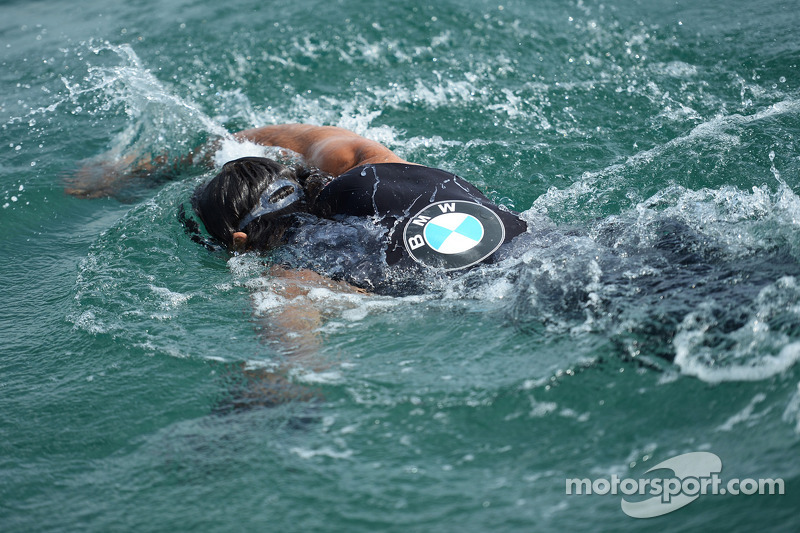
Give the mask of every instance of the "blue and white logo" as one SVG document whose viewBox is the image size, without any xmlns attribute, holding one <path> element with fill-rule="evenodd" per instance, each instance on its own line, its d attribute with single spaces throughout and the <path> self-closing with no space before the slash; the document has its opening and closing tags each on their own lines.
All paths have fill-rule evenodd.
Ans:
<svg viewBox="0 0 800 533">
<path fill-rule="evenodd" d="M 427 245 L 439 253 L 448 255 L 466 252 L 479 244 L 484 236 L 484 228 L 478 219 L 471 215 L 464 213 L 446 213 L 433 218 L 425 225 L 423 233 Z"/>
<path fill-rule="evenodd" d="M 406 250 L 414 260 L 427 266 L 449 270 L 461 269 L 481 262 L 498 249 L 505 237 L 505 229 L 498 215 L 489 208 L 477 203 L 459 200 L 431 203 L 408 220 L 403 231 L 403 240 Z"/>
</svg>

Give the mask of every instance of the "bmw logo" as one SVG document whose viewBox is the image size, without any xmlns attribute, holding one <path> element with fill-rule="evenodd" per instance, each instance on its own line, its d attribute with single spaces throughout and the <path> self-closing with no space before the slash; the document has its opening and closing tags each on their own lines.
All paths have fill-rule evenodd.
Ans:
<svg viewBox="0 0 800 533">
<path fill-rule="evenodd" d="M 427 266 L 449 270 L 461 269 L 482 261 L 497 250 L 505 238 L 505 229 L 498 215 L 488 208 L 476 203 L 458 200 L 439 202 L 429 205 L 408 220 L 402 238 L 406 249 L 413 259 Z"/>
</svg>

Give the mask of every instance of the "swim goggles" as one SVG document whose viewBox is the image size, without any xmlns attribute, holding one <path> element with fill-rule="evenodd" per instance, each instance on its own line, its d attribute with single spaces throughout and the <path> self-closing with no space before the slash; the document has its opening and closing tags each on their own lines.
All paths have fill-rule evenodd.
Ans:
<svg viewBox="0 0 800 533">
<path fill-rule="evenodd" d="M 262 194 L 259 201 L 253 209 L 243 218 L 238 227 L 240 231 L 254 220 L 265 215 L 273 214 L 282 210 L 301 200 L 303 196 L 302 190 L 298 183 L 287 179 L 279 179 L 269 184 Z"/>
</svg>

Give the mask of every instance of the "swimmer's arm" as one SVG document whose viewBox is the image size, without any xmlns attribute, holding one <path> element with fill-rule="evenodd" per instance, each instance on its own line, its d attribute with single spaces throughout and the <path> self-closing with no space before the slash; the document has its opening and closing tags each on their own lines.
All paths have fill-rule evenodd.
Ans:
<svg viewBox="0 0 800 533">
<path fill-rule="evenodd" d="M 280 124 L 242 131 L 234 135 L 239 140 L 246 140 L 262 145 L 286 148 L 302 155 L 309 164 L 335 176 L 339 175 L 355 167 L 366 164 L 389 163 L 408 163 L 380 143 L 365 138 L 351 131 L 331 126 L 317 126 L 301 124 Z"/>
<path fill-rule="evenodd" d="M 409 163 L 378 142 L 367 139 L 349 130 L 331 126 L 317 126 L 302 124 L 281 124 L 246 130 L 233 135 L 239 141 L 245 140 L 263 145 L 285 148 L 302 155 L 308 164 L 335 176 L 339 175 L 355 167 L 367 164 L 390 163 Z M 65 190 L 70 195 L 88 198 L 117 196 L 134 183 L 159 176 L 177 175 L 181 169 L 194 165 L 204 165 L 211 166 L 212 156 L 219 146 L 219 140 L 215 140 L 180 158 L 171 158 L 167 155 L 139 154 L 127 154 L 121 157 L 108 153 L 87 162 L 74 175 L 67 179 Z"/>
<path fill-rule="evenodd" d="M 313 357 L 321 344 L 319 329 L 331 311 L 321 302 L 312 298 L 311 293 L 312 289 L 324 289 L 334 293 L 353 294 L 365 294 L 365 291 L 342 281 L 334 281 L 308 269 L 293 270 L 274 264 L 269 271 L 272 282 L 271 290 L 287 302 L 263 320 L 264 332 L 266 337 L 276 342 L 285 353 L 293 355 L 293 361 L 303 361 L 313 364 Z"/>
<path fill-rule="evenodd" d="M 83 162 L 81 166 L 75 173 L 65 179 L 65 192 L 70 195 L 83 198 L 119 197 L 132 187 L 146 185 L 176 177 L 184 169 L 196 164 L 204 164 L 210 167 L 212 151 L 206 149 L 200 149 L 181 157 L 170 157 L 166 154 L 155 156 L 151 153 L 118 155 L 111 151 Z"/>
<path fill-rule="evenodd" d="M 220 408 L 237 410 L 261 406 L 274 406 L 290 402 L 322 400 L 320 391 L 291 379 L 293 370 L 299 368 L 305 371 L 322 371 L 328 367 L 328 363 L 320 359 L 317 354 L 322 343 L 319 331 L 330 311 L 317 299 L 310 294 L 313 289 L 325 289 L 339 293 L 364 292 L 344 282 L 336 282 L 309 270 L 292 270 L 274 264 L 269 270 L 270 286 L 266 289 L 282 299 L 284 303 L 259 320 L 265 340 L 272 341 L 278 350 L 285 357 L 280 367 L 269 369 L 258 368 L 252 369 L 244 367 L 230 376 L 238 384 Z"/>
</svg>

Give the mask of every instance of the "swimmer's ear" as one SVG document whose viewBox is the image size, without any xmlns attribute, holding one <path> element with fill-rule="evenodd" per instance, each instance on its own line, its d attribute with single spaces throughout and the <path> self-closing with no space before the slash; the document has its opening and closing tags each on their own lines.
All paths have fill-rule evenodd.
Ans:
<svg viewBox="0 0 800 533">
<path fill-rule="evenodd" d="M 233 235 L 233 244 L 232 249 L 237 252 L 241 252 L 245 251 L 246 246 L 248 237 L 246 233 L 242 232 L 235 232 Z"/>
</svg>

